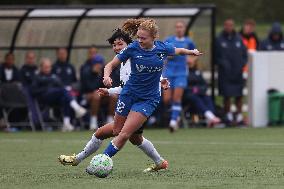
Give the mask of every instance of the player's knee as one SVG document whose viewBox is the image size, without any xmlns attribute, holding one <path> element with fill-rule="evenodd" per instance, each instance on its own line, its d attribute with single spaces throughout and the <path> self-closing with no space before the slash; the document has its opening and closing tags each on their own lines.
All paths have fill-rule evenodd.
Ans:
<svg viewBox="0 0 284 189">
<path fill-rule="evenodd" d="M 100 128 L 95 132 L 95 137 L 98 139 L 102 139 L 100 140 L 104 139 L 103 136 L 102 128 L 101 130 Z"/>
<path fill-rule="evenodd" d="M 93 101 L 98 101 L 102 98 L 95 92 L 93 92 L 91 98 Z"/>
</svg>

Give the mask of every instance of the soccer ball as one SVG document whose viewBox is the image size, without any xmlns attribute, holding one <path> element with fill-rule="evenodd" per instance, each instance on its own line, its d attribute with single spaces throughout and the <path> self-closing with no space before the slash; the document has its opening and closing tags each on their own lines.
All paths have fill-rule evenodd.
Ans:
<svg viewBox="0 0 284 189">
<path fill-rule="evenodd" d="M 86 172 L 91 175 L 94 175 L 98 177 L 103 178 L 107 177 L 112 171 L 113 167 L 113 162 L 111 158 L 104 154 L 99 154 L 95 156 L 94 156 L 90 162 L 89 166 L 87 167 Z"/>
</svg>

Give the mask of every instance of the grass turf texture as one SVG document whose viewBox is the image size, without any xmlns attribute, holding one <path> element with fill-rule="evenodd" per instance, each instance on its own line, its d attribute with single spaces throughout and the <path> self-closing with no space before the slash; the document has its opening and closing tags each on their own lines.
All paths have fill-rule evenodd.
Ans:
<svg viewBox="0 0 284 189">
<path fill-rule="evenodd" d="M 122 151 L 113 158 L 114 164 L 114 169 L 111 175 L 104 179 L 96 178 L 85 173 L 85 169 L 91 158 L 91 156 L 77 167 L 62 166 L 57 160 L 58 154 L 70 154 L 74 152 L 79 152 L 91 136 L 90 132 L 61 133 L 57 132 L 45 133 L 0 133 L 0 188 L 77 188 L 108 189 L 112 188 L 119 189 L 135 188 L 152 189 L 168 188 L 172 189 L 191 188 L 270 188 L 284 188 L 284 145 L 283 128 L 270 128 L 266 129 L 197 129 L 179 130 L 176 134 L 171 134 L 166 130 L 146 130 L 144 135 L 152 141 L 159 151 L 169 162 L 169 170 L 156 173 L 146 174 L 142 172 L 151 162 L 140 150 L 128 143 Z M 98 152 L 102 152 L 108 141 L 107 140 Z"/>
</svg>

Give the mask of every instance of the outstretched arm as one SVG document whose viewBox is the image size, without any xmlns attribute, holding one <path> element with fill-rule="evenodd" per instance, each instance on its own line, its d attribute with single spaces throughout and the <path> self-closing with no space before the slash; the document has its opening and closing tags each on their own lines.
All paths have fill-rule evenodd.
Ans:
<svg viewBox="0 0 284 189">
<path fill-rule="evenodd" d="M 107 64 L 104 69 L 104 77 L 103 82 L 105 86 L 110 87 L 112 86 L 112 78 L 111 80 L 110 76 L 114 68 L 118 66 L 121 62 L 116 56 L 112 59 L 114 60 L 112 60 L 108 63 Z"/>
<path fill-rule="evenodd" d="M 188 55 L 199 56 L 203 54 L 203 53 L 196 49 L 192 50 L 190 50 L 183 48 L 175 48 L 175 55 Z"/>
</svg>

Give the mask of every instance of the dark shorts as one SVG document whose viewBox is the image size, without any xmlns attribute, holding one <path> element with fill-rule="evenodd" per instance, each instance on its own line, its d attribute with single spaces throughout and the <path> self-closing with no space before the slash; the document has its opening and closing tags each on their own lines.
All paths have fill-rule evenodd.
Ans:
<svg viewBox="0 0 284 189">
<path fill-rule="evenodd" d="M 145 127 L 145 124 L 143 124 L 138 130 L 133 133 L 135 134 L 142 134 Z"/>
</svg>

